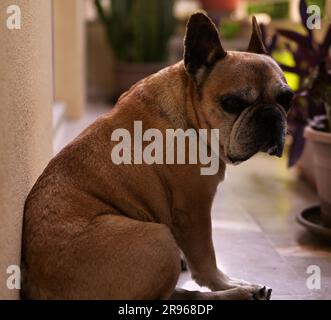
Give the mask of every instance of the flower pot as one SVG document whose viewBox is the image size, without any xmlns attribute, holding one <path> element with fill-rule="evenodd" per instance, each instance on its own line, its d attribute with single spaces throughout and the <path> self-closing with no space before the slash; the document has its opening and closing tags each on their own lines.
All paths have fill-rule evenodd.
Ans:
<svg viewBox="0 0 331 320">
<path fill-rule="evenodd" d="M 130 89 L 131 86 L 150 75 L 157 72 L 166 66 L 166 62 L 157 62 L 139 63 L 135 63 L 117 62 L 114 67 L 114 78 L 116 86 L 116 98 L 120 96 L 123 93 Z"/>
<path fill-rule="evenodd" d="M 299 172 L 301 178 L 306 182 L 315 190 L 317 190 L 316 184 L 315 171 L 315 166 L 313 165 L 314 161 L 313 155 L 314 153 L 313 142 L 310 140 L 306 139 L 305 144 L 302 155 L 301 155 L 299 161 L 298 159 L 297 165 Z"/>
<path fill-rule="evenodd" d="M 229 12 L 235 10 L 238 4 L 238 0 L 201 0 L 201 2 L 204 10 L 205 9 L 206 11 L 219 12 Z"/>
<path fill-rule="evenodd" d="M 321 203 L 321 212 L 323 224 L 327 227 L 331 227 L 331 133 L 328 133 L 317 131 L 307 126 L 304 134 L 306 139 L 312 142 L 313 146 L 313 154 L 317 187 L 318 193 Z"/>
</svg>

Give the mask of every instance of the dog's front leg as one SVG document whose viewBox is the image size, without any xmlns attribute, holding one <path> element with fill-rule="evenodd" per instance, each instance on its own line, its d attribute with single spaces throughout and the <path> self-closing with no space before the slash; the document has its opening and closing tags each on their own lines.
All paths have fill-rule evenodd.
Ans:
<svg viewBox="0 0 331 320">
<path fill-rule="evenodd" d="M 216 259 L 212 238 L 212 231 L 210 211 L 204 210 L 200 210 L 197 212 L 193 212 L 187 213 L 182 211 L 176 215 L 176 220 L 173 227 L 173 231 L 180 249 L 183 251 L 193 278 L 200 286 L 205 286 L 214 291 L 219 291 L 242 287 L 248 288 L 254 291 L 259 295 L 267 299 L 270 298 L 271 293 L 271 289 L 265 287 L 260 285 L 254 285 L 247 282 L 230 278 L 218 269 Z"/>
<path fill-rule="evenodd" d="M 200 285 L 205 286 L 214 291 L 226 290 L 232 287 L 228 282 L 229 278 L 218 269 L 212 239 L 212 233 L 210 212 L 206 210 L 199 210 L 199 212 L 186 212 L 182 210 L 178 210 L 174 224 L 172 229 L 177 241 L 178 245 L 183 252 L 187 261 L 188 266 L 194 280 Z"/>
</svg>

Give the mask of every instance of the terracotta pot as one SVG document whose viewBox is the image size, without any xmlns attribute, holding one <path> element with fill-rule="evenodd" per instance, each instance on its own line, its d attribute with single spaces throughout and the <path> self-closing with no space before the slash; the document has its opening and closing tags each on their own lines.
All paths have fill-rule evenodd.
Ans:
<svg viewBox="0 0 331 320">
<path fill-rule="evenodd" d="M 201 0 L 202 5 L 205 10 L 210 11 L 227 12 L 235 10 L 238 4 L 238 0 Z"/>
<path fill-rule="evenodd" d="M 308 141 L 312 141 L 313 145 L 313 154 L 317 187 L 318 192 L 321 203 L 321 207 L 322 217 L 323 222 L 327 227 L 331 227 L 331 133 L 327 133 L 314 130 L 310 127 L 306 127 L 304 135 Z"/>
<path fill-rule="evenodd" d="M 306 182 L 315 190 L 317 190 L 315 174 L 315 166 L 313 165 L 314 161 L 313 155 L 314 153 L 313 142 L 310 140 L 306 139 L 304 149 L 302 154 L 299 160 L 296 164 L 299 170 L 300 177 Z"/>
<path fill-rule="evenodd" d="M 133 63 L 117 62 L 114 67 L 114 77 L 116 88 L 116 96 L 119 97 L 123 93 L 129 89 L 132 85 L 152 74 L 157 72 L 166 66 L 166 62 L 138 63 Z"/>
</svg>

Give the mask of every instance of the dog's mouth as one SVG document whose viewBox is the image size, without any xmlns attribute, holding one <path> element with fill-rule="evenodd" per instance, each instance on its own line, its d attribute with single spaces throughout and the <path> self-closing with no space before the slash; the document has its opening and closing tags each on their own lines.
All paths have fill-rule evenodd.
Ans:
<svg viewBox="0 0 331 320">
<path fill-rule="evenodd" d="M 283 154 L 284 147 L 284 143 L 279 139 L 280 140 L 276 143 L 271 142 L 267 144 L 261 148 L 251 151 L 244 156 L 235 156 L 227 155 L 226 159 L 227 158 L 228 162 L 234 165 L 237 165 L 248 160 L 252 157 L 259 152 L 263 152 L 268 154 L 271 156 L 275 156 L 279 158 L 281 158 Z"/>
<path fill-rule="evenodd" d="M 237 165 L 241 164 L 241 163 L 246 161 L 255 155 L 255 154 L 259 152 L 257 150 L 256 152 L 252 152 L 249 154 L 245 156 L 233 156 L 227 155 L 227 159 L 230 164 Z"/>
<path fill-rule="evenodd" d="M 284 139 L 281 135 L 280 137 L 277 137 L 277 139 L 272 139 L 272 141 L 267 144 L 258 151 L 264 152 L 270 155 L 271 156 L 275 156 L 281 158 L 283 154 L 284 146 Z"/>
<path fill-rule="evenodd" d="M 259 152 L 263 152 L 280 158 L 283 154 L 286 129 L 286 118 L 281 110 L 276 106 L 263 106 L 260 109 L 256 109 L 249 114 L 245 115 L 238 126 L 236 131 L 233 135 L 234 139 L 230 142 L 234 143 L 227 154 L 227 159 L 229 163 L 236 165 L 246 161 Z"/>
</svg>

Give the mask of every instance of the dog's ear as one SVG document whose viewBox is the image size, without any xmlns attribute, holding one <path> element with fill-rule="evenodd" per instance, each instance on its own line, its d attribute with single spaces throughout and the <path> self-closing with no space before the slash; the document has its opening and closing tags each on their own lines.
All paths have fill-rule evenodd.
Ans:
<svg viewBox="0 0 331 320">
<path fill-rule="evenodd" d="M 203 13 L 197 13 L 192 15 L 188 22 L 184 44 L 185 48 L 184 60 L 186 71 L 198 85 L 203 81 L 204 76 L 218 60 L 226 56 L 226 53 L 223 49 L 220 40 L 218 31 L 214 23 Z"/>
<path fill-rule="evenodd" d="M 263 54 L 267 54 L 267 51 L 263 42 L 262 37 L 262 33 L 259 25 L 255 16 L 253 16 L 252 21 L 253 28 L 251 38 L 248 47 L 247 51 L 253 53 Z"/>
</svg>

